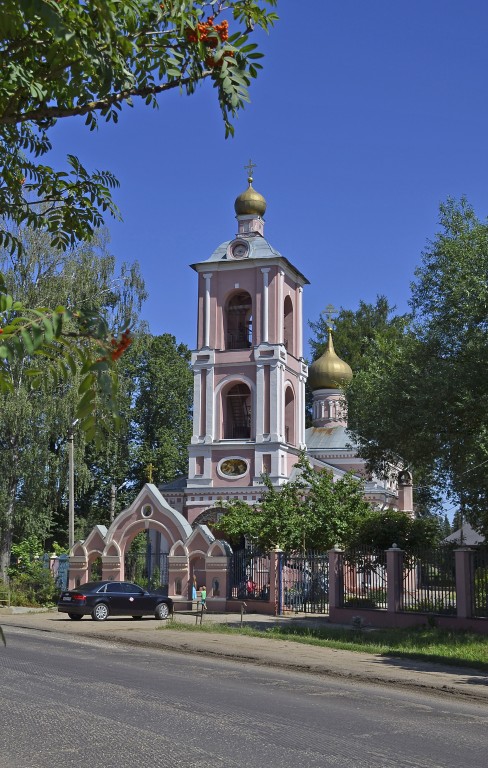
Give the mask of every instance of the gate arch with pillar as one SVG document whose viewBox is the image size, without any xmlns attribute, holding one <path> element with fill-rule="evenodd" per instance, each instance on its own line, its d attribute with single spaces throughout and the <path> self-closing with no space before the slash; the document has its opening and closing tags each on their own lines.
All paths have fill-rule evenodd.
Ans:
<svg viewBox="0 0 488 768">
<path fill-rule="evenodd" d="M 142 531 L 155 532 L 166 549 L 168 572 L 168 592 L 175 602 L 177 610 L 179 601 L 185 608 L 191 597 L 191 588 L 194 572 L 197 566 L 199 580 L 207 586 L 209 610 L 226 610 L 227 580 L 231 550 L 226 542 L 216 540 L 206 525 L 197 525 L 193 528 L 183 516 L 169 505 L 155 485 L 146 484 L 131 505 L 117 516 L 108 530 L 102 525 L 95 526 L 85 541 L 77 541 L 70 552 L 69 565 L 69 589 L 92 580 L 91 573 L 92 565 L 100 558 L 102 563 L 102 579 L 123 580 L 127 578 L 125 571 L 125 556 L 135 536 Z"/>
</svg>

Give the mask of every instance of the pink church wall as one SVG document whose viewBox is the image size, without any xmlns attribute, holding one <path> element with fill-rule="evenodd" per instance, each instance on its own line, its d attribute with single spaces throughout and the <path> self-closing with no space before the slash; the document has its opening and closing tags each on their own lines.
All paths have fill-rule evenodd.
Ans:
<svg viewBox="0 0 488 768">
<path fill-rule="evenodd" d="M 215 389 L 227 378 L 238 381 L 248 378 L 255 384 L 255 367 L 253 363 L 244 361 L 238 368 L 231 364 L 220 364 L 218 370 L 215 371 L 214 382 Z M 226 360 L 230 363 L 232 362 L 232 356 L 236 356 L 236 352 L 221 352 L 219 355 L 220 361 Z"/>
<path fill-rule="evenodd" d="M 286 458 L 286 470 L 288 477 L 290 476 L 294 466 L 297 462 L 297 454 L 295 453 L 287 453 Z"/>
</svg>

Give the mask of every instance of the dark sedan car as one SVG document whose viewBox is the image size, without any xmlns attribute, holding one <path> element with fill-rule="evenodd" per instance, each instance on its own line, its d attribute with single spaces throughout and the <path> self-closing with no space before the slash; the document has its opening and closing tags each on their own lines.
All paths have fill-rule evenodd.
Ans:
<svg viewBox="0 0 488 768">
<path fill-rule="evenodd" d="M 131 616 L 136 619 L 140 618 L 145 615 L 153 614 L 157 619 L 163 620 L 173 613 L 173 600 L 157 592 L 148 591 L 137 585 L 129 582 L 115 581 L 97 581 L 84 584 L 72 590 L 61 592 L 58 603 L 58 611 L 65 613 L 73 620 L 80 620 L 85 615 L 90 615 L 94 621 L 105 621 L 110 615 L 117 616 Z"/>
</svg>

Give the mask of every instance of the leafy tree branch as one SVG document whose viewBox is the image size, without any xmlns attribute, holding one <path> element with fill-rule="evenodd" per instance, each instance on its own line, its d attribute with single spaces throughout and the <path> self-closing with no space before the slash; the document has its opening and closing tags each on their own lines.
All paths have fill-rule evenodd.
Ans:
<svg viewBox="0 0 488 768">
<path fill-rule="evenodd" d="M 111 173 L 100 170 L 90 174 L 76 157 L 68 155 L 68 172 L 53 169 L 36 161 L 51 149 L 49 131 L 59 120 L 83 115 L 90 130 L 97 128 L 100 119 L 116 122 L 123 104 L 131 105 L 136 97 L 155 108 L 158 95 L 177 88 L 190 96 L 201 82 L 212 80 L 227 135 L 233 135 L 232 121 L 248 100 L 248 87 L 261 68 L 258 45 L 249 41 L 249 33 L 257 27 L 268 31 L 278 17 L 272 10 L 278 0 L 194 1 L 112 0 L 94 0 L 88 4 L 72 0 L 6 0 L 2 6 L 2 30 L 0 41 L 3 64 L 0 70 L 0 164 L 3 180 L 0 190 L 0 205 L 4 216 L 19 225 L 26 224 L 50 232 L 54 246 L 66 248 L 91 235 L 101 225 L 103 213 L 119 215 L 110 195 L 118 183 Z M 0 227 L 0 244 L 14 250 L 21 245 L 15 235 Z"/>
<path fill-rule="evenodd" d="M 0 273 L 0 391 L 15 393 L 14 381 L 18 374 L 19 365 L 23 365 L 32 387 L 40 386 L 56 388 L 61 382 L 66 383 L 69 377 L 79 373 L 78 400 L 73 417 L 80 420 L 87 439 L 100 441 L 103 437 L 103 428 L 107 426 L 107 413 L 115 426 L 118 421 L 116 377 L 113 375 L 116 361 L 131 342 L 130 333 L 126 328 L 117 338 L 111 334 L 106 321 L 92 310 L 70 310 L 60 306 L 53 310 L 43 308 L 33 309 L 25 307 L 7 292 L 3 278 Z M 97 418 L 97 408 L 100 404 L 104 406 L 105 419 Z M 36 364 L 40 357 L 48 364 L 48 375 L 45 367 Z"/>
</svg>

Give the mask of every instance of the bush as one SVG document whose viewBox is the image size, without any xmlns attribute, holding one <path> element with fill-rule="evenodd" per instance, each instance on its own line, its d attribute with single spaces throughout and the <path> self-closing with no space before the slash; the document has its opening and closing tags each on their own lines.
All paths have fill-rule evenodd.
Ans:
<svg viewBox="0 0 488 768">
<path fill-rule="evenodd" d="M 483 590 L 484 589 L 488 591 L 488 567 L 481 566 L 483 567 L 478 567 L 475 571 L 474 582 L 475 588 L 479 590 Z"/>
<path fill-rule="evenodd" d="M 343 605 L 348 608 L 363 609 L 373 609 L 377 608 L 376 602 L 372 599 L 368 597 L 352 597 L 345 600 Z"/>
<path fill-rule="evenodd" d="M 375 603 L 375 606 L 382 605 L 386 605 L 387 599 L 387 590 L 383 588 L 378 588 L 376 589 L 371 589 L 367 591 L 367 597 Z"/>
<path fill-rule="evenodd" d="M 439 599 L 423 599 L 404 607 L 403 610 L 407 612 L 415 612 L 442 615 L 452 615 L 456 613 L 456 608 L 440 597 Z"/>
<path fill-rule="evenodd" d="M 14 568 L 10 568 L 10 596 L 11 604 L 29 607 L 38 607 L 52 605 L 56 603 L 59 595 L 59 589 L 49 568 L 43 567 L 43 564 L 38 563 L 27 571 L 18 571 Z"/>
<path fill-rule="evenodd" d="M 12 546 L 12 555 L 15 562 L 9 569 L 9 584 L 11 604 L 29 607 L 39 607 L 55 604 L 59 593 L 59 589 L 49 567 L 46 567 L 40 559 L 42 552 L 42 547 L 38 539 L 33 536 Z"/>
</svg>

